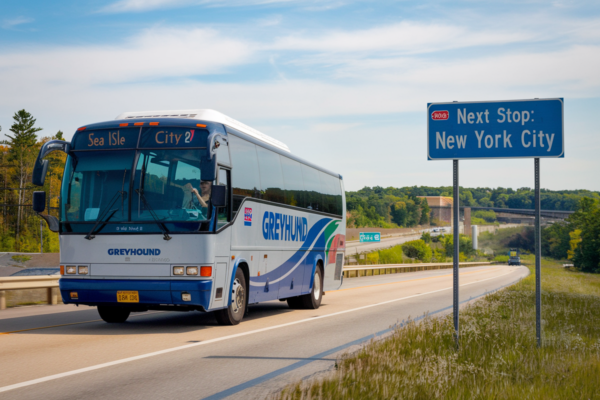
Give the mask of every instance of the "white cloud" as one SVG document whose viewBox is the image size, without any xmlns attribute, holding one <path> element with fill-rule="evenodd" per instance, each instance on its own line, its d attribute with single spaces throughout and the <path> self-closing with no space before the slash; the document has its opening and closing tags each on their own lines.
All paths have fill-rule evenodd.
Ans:
<svg viewBox="0 0 600 400">
<path fill-rule="evenodd" d="M 21 17 L 15 17 L 17 18 L 9 19 L 4 19 L 0 24 L 0 26 L 4 29 L 10 29 L 23 24 L 30 23 L 34 21 L 35 20 L 31 18 Z"/>
<path fill-rule="evenodd" d="M 186 0 L 121 0 L 103 7 L 100 11 L 102 12 L 111 13 L 140 12 L 149 11 L 159 9 L 177 7 L 195 3 L 194 1 Z"/>
<path fill-rule="evenodd" d="M 37 48 L 1 54 L 0 60 L 1 81 L 3 87 L 13 86 L 14 78 L 19 77 L 34 85 L 61 85 L 86 84 L 86 85 L 133 82 L 142 80 L 193 76 L 223 73 L 229 66 L 247 62 L 252 52 L 251 46 L 241 41 L 224 37 L 213 29 L 170 29 L 160 28 L 147 30 L 119 45 L 105 46 L 60 47 L 48 49 Z"/>
<path fill-rule="evenodd" d="M 467 47 L 479 46 L 483 45 L 494 46 L 526 41 L 538 35 L 528 31 L 513 30 L 482 30 L 475 33 L 472 29 L 455 25 L 426 23 L 402 22 L 397 24 L 361 30 L 345 31 L 335 31 L 320 33 L 310 36 L 303 34 L 292 35 L 280 38 L 273 44 L 268 46 L 268 49 L 336 53 L 369 53 L 386 51 L 388 55 L 399 54 L 416 54 Z"/>
<path fill-rule="evenodd" d="M 316 4 L 306 8 L 307 10 L 314 9 L 315 11 L 341 7 L 342 3 L 338 1 L 318 0 L 120 0 L 106 6 L 99 10 L 100 12 L 111 13 L 142 12 L 151 11 L 159 9 L 181 7 L 195 5 L 202 5 L 210 7 L 235 7 L 262 6 L 286 3 L 295 3 L 304 5 L 309 4 Z"/>
</svg>

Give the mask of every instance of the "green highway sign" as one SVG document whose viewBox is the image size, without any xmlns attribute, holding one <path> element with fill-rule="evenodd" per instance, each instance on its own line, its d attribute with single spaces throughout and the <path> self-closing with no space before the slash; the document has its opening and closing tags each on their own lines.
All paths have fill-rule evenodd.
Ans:
<svg viewBox="0 0 600 400">
<path fill-rule="evenodd" d="M 362 232 L 364 233 L 359 233 L 360 240 L 361 244 L 363 242 L 380 242 L 380 238 L 381 236 L 380 232 Z"/>
</svg>

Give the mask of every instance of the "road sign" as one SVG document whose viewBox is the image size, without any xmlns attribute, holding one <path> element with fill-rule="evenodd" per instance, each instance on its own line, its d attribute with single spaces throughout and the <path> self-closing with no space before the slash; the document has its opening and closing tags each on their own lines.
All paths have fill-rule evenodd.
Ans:
<svg viewBox="0 0 600 400">
<path fill-rule="evenodd" d="M 506 158 L 537 158 L 564 157 L 563 98 L 552 99 L 470 102 L 428 103 L 428 160 Z"/>
<path fill-rule="evenodd" d="M 363 233 L 359 233 L 360 240 L 361 244 L 363 242 L 380 242 L 380 238 L 381 234 L 378 232 L 365 232 Z"/>
</svg>

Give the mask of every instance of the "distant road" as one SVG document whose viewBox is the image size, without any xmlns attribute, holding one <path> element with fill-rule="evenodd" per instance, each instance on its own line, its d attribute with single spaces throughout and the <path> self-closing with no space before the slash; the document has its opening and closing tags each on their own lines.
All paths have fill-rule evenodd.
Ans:
<svg viewBox="0 0 600 400">
<path fill-rule="evenodd" d="M 68 305 L 27 307 L 11 309 L 0 312 L 0 352 L 0 396 L 3 400 L 16 399 L 119 399 L 209 398 L 262 399 L 296 381 L 333 368 L 336 358 L 347 351 L 353 351 L 366 341 L 389 333 L 393 324 L 428 313 L 439 315 L 450 312 L 452 301 L 452 274 L 448 269 L 418 272 L 345 279 L 342 290 L 326 293 L 322 307 L 317 310 L 290 310 L 284 302 L 274 301 L 250 307 L 249 316 L 238 326 L 219 326 L 212 315 L 201 313 L 153 312 L 134 314 L 125 324 L 108 324 L 100 321 L 95 308 Z M 490 266 L 460 269 L 461 301 L 465 302 L 517 281 L 529 273 L 526 267 Z"/>
<path fill-rule="evenodd" d="M 354 254 L 363 252 L 383 249 L 395 246 L 404 243 L 408 241 L 420 239 L 423 231 L 429 231 L 432 236 L 436 236 L 444 232 L 431 232 L 431 229 L 427 229 L 413 234 L 403 234 L 386 238 L 382 238 L 380 242 L 365 243 L 361 243 L 358 241 L 346 241 L 346 256 L 350 256 Z M 447 233 L 449 232 L 449 228 L 447 228 Z"/>
</svg>

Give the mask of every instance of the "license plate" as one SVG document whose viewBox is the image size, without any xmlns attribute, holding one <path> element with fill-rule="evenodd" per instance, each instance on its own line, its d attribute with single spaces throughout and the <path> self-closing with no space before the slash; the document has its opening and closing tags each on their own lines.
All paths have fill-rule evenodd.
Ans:
<svg viewBox="0 0 600 400">
<path fill-rule="evenodd" d="M 117 294 L 117 300 L 118 302 L 131 303 L 139 303 L 139 296 L 138 291 L 118 291 Z"/>
</svg>

